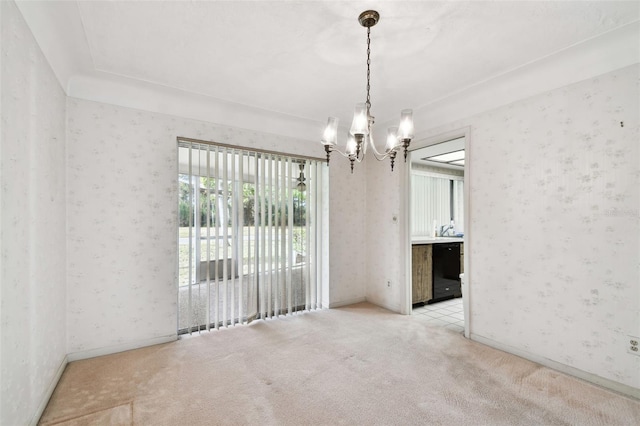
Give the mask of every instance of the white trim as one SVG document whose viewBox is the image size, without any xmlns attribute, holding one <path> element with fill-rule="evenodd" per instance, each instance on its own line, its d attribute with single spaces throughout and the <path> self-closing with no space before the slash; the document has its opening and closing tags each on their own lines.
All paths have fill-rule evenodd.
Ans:
<svg viewBox="0 0 640 426">
<path fill-rule="evenodd" d="M 404 172 L 400 179 L 400 204 L 401 212 L 404 207 L 399 238 L 401 238 L 400 243 L 401 250 L 404 254 L 405 282 L 404 286 L 400 286 L 401 293 L 399 301 L 400 305 L 400 313 L 404 315 L 412 315 L 412 226 L 411 224 L 412 220 L 411 213 L 413 208 L 412 204 L 411 190 L 412 152 L 408 152 L 408 167 L 404 167 Z"/>
<path fill-rule="evenodd" d="M 412 143 L 409 149 L 411 151 L 418 150 L 430 146 L 456 139 L 465 138 L 465 151 L 468 147 L 468 139 L 470 132 L 470 126 L 464 126 L 464 127 L 430 136 L 423 136 L 418 138 Z M 429 131 L 429 128 L 422 133 Z M 466 168 L 466 162 L 465 164 L 465 170 Z"/>
<path fill-rule="evenodd" d="M 449 180 L 464 181 L 464 176 L 449 174 L 435 172 L 431 171 L 427 171 L 418 169 L 413 169 L 412 167 L 411 172 L 413 175 L 417 175 L 429 177 L 441 178 Z"/>
<path fill-rule="evenodd" d="M 171 335 L 142 340 L 138 341 L 109 346 L 93 349 L 74 352 L 67 355 L 68 362 L 97 357 L 131 350 L 149 346 L 171 342 L 177 340 L 177 334 L 171 334 Z"/>
<path fill-rule="evenodd" d="M 558 371 L 584 380 L 622 394 L 635 398 L 640 398 L 640 389 L 617 382 L 582 370 L 532 353 L 512 346 L 500 343 L 488 338 L 471 333 L 471 340 L 520 357 Z"/>
<path fill-rule="evenodd" d="M 364 297 L 357 297 L 359 298 L 355 298 L 342 301 L 333 302 L 329 303 L 329 309 L 331 309 L 350 305 L 360 303 L 367 301 L 368 300 Z"/>
<path fill-rule="evenodd" d="M 330 181 L 329 170 L 321 173 L 322 177 L 321 206 L 321 219 L 322 233 L 321 238 L 322 252 L 320 256 L 320 266 L 322 270 L 321 303 L 323 310 L 330 306 L 331 287 L 330 274 L 331 269 L 330 260 L 331 249 L 330 232 Z"/>
<path fill-rule="evenodd" d="M 466 294 L 463 301 L 464 319 L 464 334 L 466 338 L 470 338 L 472 323 L 472 306 L 471 265 L 470 247 L 472 238 L 472 225 L 471 214 L 473 207 L 471 201 L 471 162 L 472 164 L 470 145 L 472 141 L 471 128 L 468 126 L 464 128 L 465 136 L 465 146 L 466 158 L 464 170 L 464 232 L 463 243 L 464 255 L 463 259 L 464 267 L 463 266 Z"/>
<path fill-rule="evenodd" d="M 298 117 L 241 104 L 187 91 L 100 72 L 95 72 L 89 75 L 75 75 L 70 78 L 68 84 L 68 96 L 102 103 L 208 122 L 233 127 L 316 142 L 315 137 L 321 135 L 325 125 L 324 121 Z"/>
<path fill-rule="evenodd" d="M 37 409 L 29 423 L 29 425 L 33 426 L 37 425 L 60 379 L 69 361 L 67 355 L 65 355 L 47 389 L 38 405 Z"/>
<path fill-rule="evenodd" d="M 469 338 L 471 326 L 471 307 L 470 285 L 471 281 L 470 272 L 471 263 L 468 255 L 471 231 L 470 176 L 470 157 L 469 147 L 471 140 L 471 126 L 464 127 L 433 136 L 420 138 L 411 145 L 409 155 L 414 151 L 422 148 L 462 137 L 465 138 L 466 159 L 464 170 L 464 224 L 465 230 L 463 240 L 465 249 L 464 262 L 464 270 L 467 289 L 465 315 L 465 337 Z M 409 195 L 411 191 L 411 179 L 412 167 L 405 167 L 404 185 L 400 193 L 405 195 L 400 200 L 405 213 L 405 219 L 409 225 L 402 232 L 405 249 L 404 258 L 406 280 L 405 295 L 401 299 L 400 313 L 411 314 L 412 310 L 412 292 L 411 233 L 411 199 Z"/>
</svg>

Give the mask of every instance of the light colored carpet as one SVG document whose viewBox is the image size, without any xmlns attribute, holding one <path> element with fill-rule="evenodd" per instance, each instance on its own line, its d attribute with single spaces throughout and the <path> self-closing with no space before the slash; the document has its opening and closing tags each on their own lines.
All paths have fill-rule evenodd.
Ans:
<svg viewBox="0 0 640 426">
<path fill-rule="evenodd" d="M 41 424 L 107 424 L 174 425 L 259 424 L 277 425 L 402 424 L 462 425 L 640 425 L 640 401 L 617 394 L 517 357 L 465 339 L 458 333 L 427 324 L 422 315 L 404 316 L 364 303 L 343 308 L 314 312 L 252 324 L 128 352 L 69 363 L 41 419 Z M 82 416 L 123 407 L 116 415 L 102 415 L 99 420 L 83 423 Z"/>
</svg>

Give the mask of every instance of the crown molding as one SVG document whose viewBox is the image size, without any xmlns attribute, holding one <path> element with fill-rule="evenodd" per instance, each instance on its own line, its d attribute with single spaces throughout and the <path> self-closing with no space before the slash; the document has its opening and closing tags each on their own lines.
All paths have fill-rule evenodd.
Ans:
<svg viewBox="0 0 640 426">
<path fill-rule="evenodd" d="M 545 92 L 563 87 L 636 64 L 640 63 L 640 20 L 629 24 L 565 49 L 502 74 L 485 81 L 463 89 L 452 95 L 432 102 L 414 110 L 414 121 L 420 130 L 415 139 L 418 140 L 428 134 L 428 130 L 441 125 L 469 117 Z"/>
<path fill-rule="evenodd" d="M 303 118 L 177 89 L 96 70 L 93 64 L 82 26 L 77 2 L 37 2 L 17 1 L 17 5 L 66 93 L 72 97 L 204 121 L 317 142 L 325 125 L 324 118 L 313 119 Z M 632 65 L 640 62 L 640 21 L 628 24 L 468 87 L 462 88 L 455 93 L 414 108 L 414 120 L 418 130 L 416 140 L 427 134 L 429 129 L 481 113 L 523 99 Z M 382 141 L 386 138 L 385 129 L 396 122 L 378 122 L 375 138 Z M 51 15 L 59 15 L 61 19 L 51 19 Z"/>
<path fill-rule="evenodd" d="M 96 71 L 91 74 L 75 75 L 69 79 L 67 95 L 76 98 L 186 118 L 305 140 L 319 141 L 325 123 L 240 104 L 182 90 Z"/>
</svg>

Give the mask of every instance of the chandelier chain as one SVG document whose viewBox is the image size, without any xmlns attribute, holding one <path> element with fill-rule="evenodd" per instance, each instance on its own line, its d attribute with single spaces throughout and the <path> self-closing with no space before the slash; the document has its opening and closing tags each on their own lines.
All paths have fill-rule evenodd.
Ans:
<svg viewBox="0 0 640 426">
<path fill-rule="evenodd" d="M 370 56 L 370 27 L 367 27 L 367 97 L 366 99 L 367 115 L 369 115 L 369 111 L 371 106 L 370 97 L 370 63 L 371 65 Z"/>
</svg>

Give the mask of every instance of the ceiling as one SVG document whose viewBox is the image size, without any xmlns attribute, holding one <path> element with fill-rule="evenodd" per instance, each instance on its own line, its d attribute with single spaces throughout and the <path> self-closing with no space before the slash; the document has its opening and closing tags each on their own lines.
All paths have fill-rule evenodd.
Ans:
<svg viewBox="0 0 640 426">
<path fill-rule="evenodd" d="M 402 108 L 418 109 L 433 102 L 627 24 L 638 21 L 640 2 L 589 2 L 573 1 L 491 2 L 379 1 L 375 2 L 327 1 L 173 1 L 169 2 L 95 1 L 19 2 L 20 8 L 63 87 L 67 90 L 71 81 L 78 76 L 126 79 L 132 83 L 179 89 L 185 92 L 320 122 L 330 115 L 339 117 L 343 126 L 349 125 L 355 103 L 364 101 L 366 81 L 366 30 L 358 24 L 357 17 L 363 10 L 374 8 L 380 12 L 381 20 L 372 30 L 371 53 L 372 57 L 371 90 L 372 112 L 378 123 L 395 120 Z"/>
<path fill-rule="evenodd" d="M 438 159 L 448 161 L 448 159 L 441 157 L 448 154 L 455 153 L 465 153 L 465 137 L 463 136 L 434 144 L 418 149 L 411 151 L 411 163 L 415 165 L 427 166 L 439 168 L 451 169 L 460 171 L 464 171 L 464 165 L 456 164 L 452 164 L 442 161 L 431 161 L 430 159 L 434 157 Z"/>
</svg>

